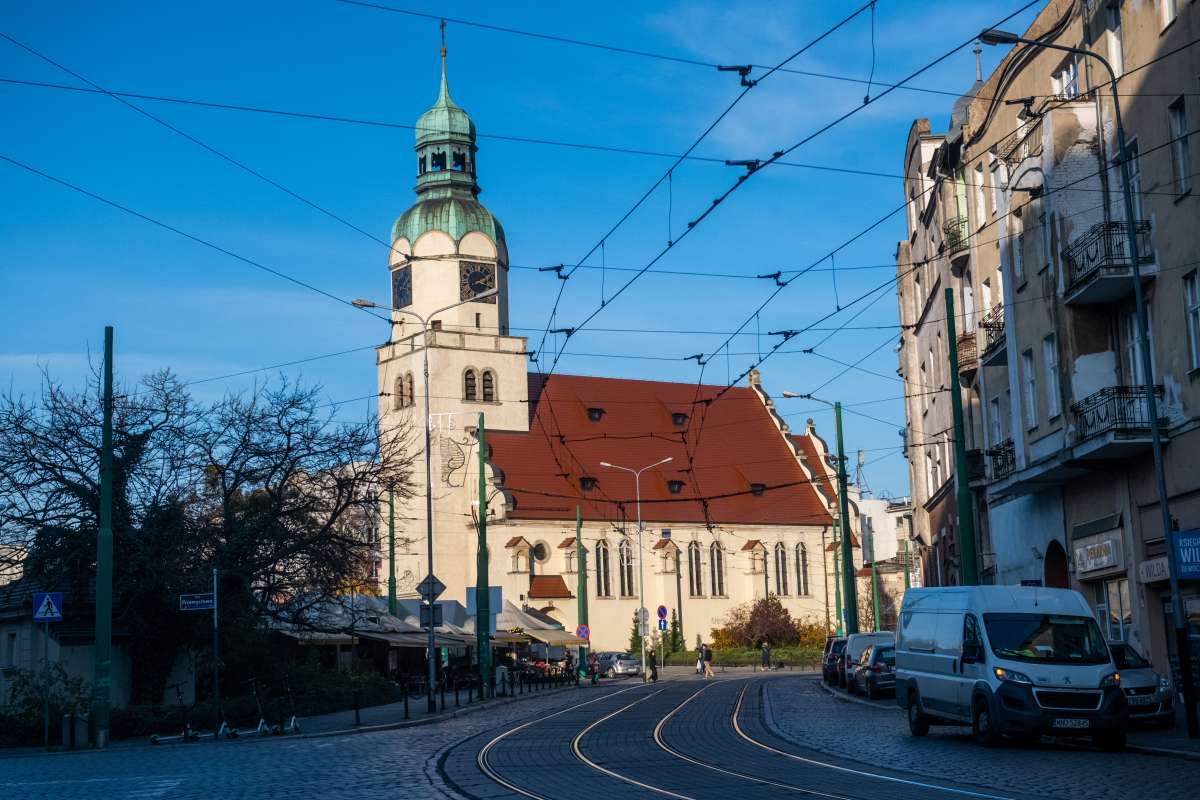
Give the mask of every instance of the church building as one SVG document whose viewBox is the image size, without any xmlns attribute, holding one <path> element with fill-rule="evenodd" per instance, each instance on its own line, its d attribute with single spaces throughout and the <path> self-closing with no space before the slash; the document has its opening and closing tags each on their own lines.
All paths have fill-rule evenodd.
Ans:
<svg viewBox="0 0 1200 800">
<path fill-rule="evenodd" d="M 824 623 L 834 621 L 833 517 L 837 514 L 833 461 L 810 421 L 802 434 L 794 434 L 777 412 L 758 375 L 720 395 L 723 386 L 532 372 L 525 339 L 509 333 L 508 248 L 503 227 L 479 199 L 476 128 L 468 114 L 449 97 L 443 48 L 441 81 L 436 103 L 417 120 L 415 203 L 394 222 L 389 263 L 392 311 L 391 340 L 376 351 L 381 436 L 407 427 L 415 453 L 414 495 L 396 503 L 396 572 L 400 595 L 414 597 L 426 567 L 426 501 L 422 430 L 425 415 L 432 421 L 433 572 L 448 587 L 442 598 L 465 603 L 476 582 L 479 465 L 475 427 L 482 412 L 486 434 L 485 473 L 489 585 L 501 587 L 504 601 L 547 614 L 572 632 L 577 624 L 578 570 L 584 569 L 592 646 L 598 650 L 626 649 L 638 605 L 640 559 L 652 629 L 655 609 L 662 604 L 680 618 L 686 646 L 711 640 L 711 631 L 734 606 L 769 595 L 777 596 L 794 617 Z M 637 488 L 632 474 L 603 464 L 637 468 L 670 458 L 669 462 L 643 472 Z M 582 519 L 583 563 L 576 556 L 576 511 Z M 645 532 L 637 536 L 638 498 Z"/>
</svg>

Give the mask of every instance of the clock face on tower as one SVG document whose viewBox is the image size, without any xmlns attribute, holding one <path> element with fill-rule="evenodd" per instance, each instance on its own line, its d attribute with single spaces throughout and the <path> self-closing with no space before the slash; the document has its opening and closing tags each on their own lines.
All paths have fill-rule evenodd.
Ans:
<svg viewBox="0 0 1200 800">
<path fill-rule="evenodd" d="M 481 293 L 496 287 L 496 268 L 495 264 L 476 262 L 460 262 L 460 300 L 468 300 Z M 483 299 L 477 302 L 496 303 L 496 296 L 494 295 Z"/>
<path fill-rule="evenodd" d="M 392 271 L 392 308 L 403 308 L 412 304 L 412 281 L 411 266 L 407 265 Z"/>
</svg>

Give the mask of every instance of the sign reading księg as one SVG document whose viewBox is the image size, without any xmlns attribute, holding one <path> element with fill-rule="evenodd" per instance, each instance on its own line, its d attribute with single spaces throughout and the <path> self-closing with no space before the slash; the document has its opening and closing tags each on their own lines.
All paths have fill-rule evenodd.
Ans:
<svg viewBox="0 0 1200 800">
<path fill-rule="evenodd" d="M 1179 580 L 1193 580 L 1200 579 L 1200 529 L 1193 529 L 1172 532 L 1172 541 L 1175 552 Z"/>
</svg>

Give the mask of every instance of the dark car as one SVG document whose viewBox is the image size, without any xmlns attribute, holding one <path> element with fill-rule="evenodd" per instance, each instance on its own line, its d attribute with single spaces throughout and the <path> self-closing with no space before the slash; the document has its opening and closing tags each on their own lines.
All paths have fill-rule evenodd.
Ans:
<svg viewBox="0 0 1200 800">
<path fill-rule="evenodd" d="M 882 694 L 895 692 L 895 645 L 872 645 L 866 649 L 854 669 L 853 678 L 849 685 L 852 693 L 862 692 L 873 700 Z"/>
<path fill-rule="evenodd" d="M 826 639 L 822 660 L 822 673 L 824 681 L 830 685 L 838 684 L 838 665 L 839 657 L 844 649 L 846 642 L 846 637 L 831 636 Z"/>
<path fill-rule="evenodd" d="M 1126 698 L 1129 720 L 1136 722 L 1147 722 L 1160 727 L 1173 727 L 1175 723 L 1175 689 L 1170 676 L 1155 672 L 1151 664 L 1140 653 L 1127 643 L 1118 642 L 1108 644 L 1114 663 L 1120 674 L 1120 687 Z"/>
</svg>

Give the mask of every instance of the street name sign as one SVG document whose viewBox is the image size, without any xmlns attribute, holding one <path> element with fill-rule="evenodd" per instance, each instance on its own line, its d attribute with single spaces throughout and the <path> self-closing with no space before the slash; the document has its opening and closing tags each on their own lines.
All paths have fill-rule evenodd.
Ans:
<svg viewBox="0 0 1200 800">
<path fill-rule="evenodd" d="M 211 591 L 207 593 L 183 594 L 179 595 L 179 607 L 180 611 L 188 612 L 199 611 L 210 611 L 214 609 L 215 605 L 214 595 Z"/>
<path fill-rule="evenodd" d="M 63 620 L 62 607 L 62 592 L 48 592 L 46 593 L 34 593 L 33 598 L 33 622 L 55 622 Z"/>
</svg>

